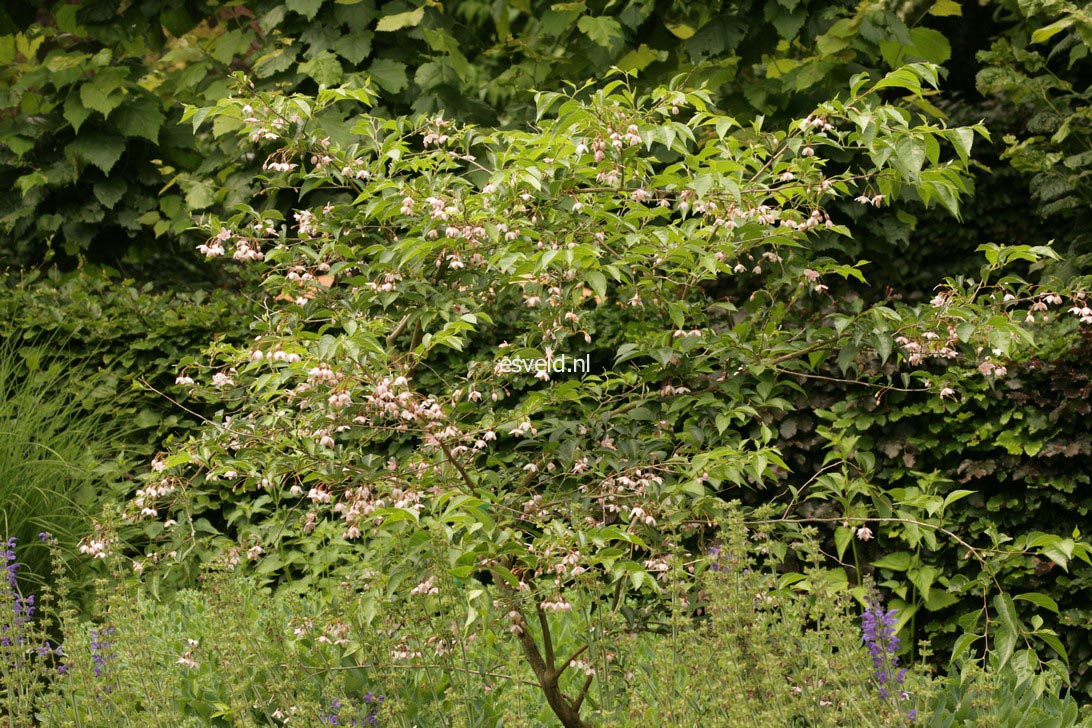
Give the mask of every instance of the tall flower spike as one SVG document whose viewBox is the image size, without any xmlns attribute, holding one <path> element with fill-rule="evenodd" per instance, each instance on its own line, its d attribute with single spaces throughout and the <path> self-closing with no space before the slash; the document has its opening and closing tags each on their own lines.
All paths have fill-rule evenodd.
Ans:
<svg viewBox="0 0 1092 728">
<path fill-rule="evenodd" d="M 898 687 L 902 685 L 906 671 L 898 666 L 899 659 L 896 654 L 901 646 L 895 628 L 897 623 L 896 610 L 892 609 L 885 612 L 879 602 L 869 604 L 862 618 L 863 639 L 870 653 L 873 671 L 873 677 L 876 682 L 879 693 L 885 699 L 889 697 L 891 685 Z"/>
</svg>

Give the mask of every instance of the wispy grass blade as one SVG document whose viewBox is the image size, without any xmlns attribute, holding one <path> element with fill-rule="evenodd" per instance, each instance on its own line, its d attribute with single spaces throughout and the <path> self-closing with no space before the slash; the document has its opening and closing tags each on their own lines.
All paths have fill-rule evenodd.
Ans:
<svg viewBox="0 0 1092 728">
<path fill-rule="evenodd" d="M 103 487 L 98 470 L 108 452 L 114 425 L 101 407 L 86 407 L 96 374 L 51 360 L 50 354 L 64 347 L 61 340 L 22 342 L 12 338 L 0 341 L 0 537 L 16 537 L 22 546 L 19 559 L 25 563 L 19 574 L 31 585 L 49 574 L 49 553 L 37 538 L 40 532 L 49 532 L 63 548 L 73 549 L 77 540 L 87 532 L 88 515 Z"/>
</svg>

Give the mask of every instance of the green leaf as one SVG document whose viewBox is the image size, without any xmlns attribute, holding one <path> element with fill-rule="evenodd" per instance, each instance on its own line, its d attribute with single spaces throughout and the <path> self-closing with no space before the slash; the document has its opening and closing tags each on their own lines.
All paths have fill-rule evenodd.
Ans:
<svg viewBox="0 0 1092 728">
<path fill-rule="evenodd" d="M 267 78 L 275 74 L 290 69 L 295 61 L 296 51 L 291 48 L 276 48 L 278 49 L 262 55 L 254 62 L 254 73 L 259 78 Z"/>
<path fill-rule="evenodd" d="M 1017 595 L 1013 600 L 1020 600 L 1029 602 L 1043 608 L 1050 610 L 1056 614 L 1060 613 L 1059 608 L 1054 599 L 1042 593 L 1033 592 Z"/>
<path fill-rule="evenodd" d="M 159 132 L 165 121 L 165 117 L 156 101 L 150 98 L 140 98 L 133 103 L 122 106 L 115 115 L 114 120 L 119 130 L 124 135 L 128 137 L 141 137 L 158 144 Z"/>
<path fill-rule="evenodd" d="M 895 571 L 905 571 L 910 568 L 912 560 L 912 554 L 908 552 L 897 552 L 887 555 L 874 562 L 872 567 L 888 569 Z"/>
<path fill-rule="evenodd" d="M 408 81 L 406 64 L 385 58 L 381 58 L 374 61 L 368 69 L 368 73 L 379 86 L 388 92 L 397 93 L 407 86 Z"/>
<path fill-rule="evenodd" d="M 333 52 L 327 50 L 320 53 L 310 60 L 299 65 L 299 71 L 311 77 L 318 85 L 327 87 L 337 85 L 343 79 L 343 70 L 340 62 Z"/>
<path fill-rule="evenodd" d="M 1075 15 L 1068 15 L 1048 25 L 1038 29 L 1033 32 L 1031 38 L 1031 43 L 1038 43 L 1045 42 L 1058 33 L 1072 25 L 1076 20 Z"/>
<path fill-rule="evenodd" d="M 192 460 L 192 456 L 187 452 L 183 451 L 181 452 L 177 452 L 171 455 L 164 460 L 164 465 L 167 469 L 181 465 L 190 463 Z"/>
<path fill-rule="evenodd" d="M 908 578 L 917 589 L 922 596 L 923 600 L 928 601 L 930 596 L 933 584 L 940 572 L 937 568 L 930 566 L 924 566 L 920 568 L 909 570 L 907 574 Z"/>
<path fill-rule="evenodd" d="M 971 128 L 962 127 L 955 129 L 949 130 L 948 137 L 962 160 L 967 160 L 970 154 L 974 140 L 974 132 Z"/>
<path fill-rule="evenodd" d="M 324 0 L 286 0 L 285 5 L 287 9 L 303 16 L 309 21 L 314 19 L 323 4 Z"/>
<path fill-rule="evenodd" d="M 905 169 L 909 177 L 913 179 L 918 177 L 924 164 L 926 156 L 924 143 L 919 139 L 904 136 L 899 138 L 896 143 L 896 156 Z"/>
<path fill-rule="evenodd" d="M 638 48 L 627 53 L 619 59 L 616 65 L 621 69 L 625 71 L 638 71 L 642 70 L 653 62 L 666 59 L 667 53 L 654 50 L 645 44 L 641 44 Z"/>
<path fill-rule="evenodd" d="M 616 41 L 620 41 L 623 37 L 621 26 L 616 20 L 607 16 L 591 16 L 585 15 L 580 18 L 577 24 L 578 29 L 596 44 L 608 48 L 612 47 Z"/>
<path fill-rule="evenodd" d="M 188 180 L 181 183 L 186 192 L 185 197 L 186 206 L 191 210 L 199 210 L 204 209 L 212 205 L 215 201 L 215 190 L 211 180 L 203 179 L 197 180 Z"/>
<path fill-rule="evenodd" d="M 1021 630 L 1020 624 L 1012 598 L 1008 594 L 998 593 L 992 601 L 995 608 L 1000 625 L 995 637 L 994 643 L 999 662 L 997 668 L 1003 667 L 1011 657 Z"/>
<path fill-rule="evenodd" d="M 90 115 L 91 111 L 84 106 L 76 94 L 69 94 L 65 101 L 63 108 L 63 116 L 72 126 L 74 131 L 77 133 L 82 125 Z"/>
<path fill-rule="evenodd" d="M 96 182 L 93 188 L 93 193 L 102 205 L 112 210 L 127 190 L 127 183 L 121 177 L 112 177 Z"/>
<path fill-rule="evenodd" d="M 675 36 L 683 40 L 689 39 L 695 35 L 696 29 L 689 25 L 681 23 L 677 24 L 665 22 L 665 27 Z"/>
<path fill-rule="evenodd" d="M 31 139 L 18 135 L 8 135 L 0 138 L 12 151 L 15 155 L 20 157 L 34 147 L 34 143 Z"/>
<path fill-rule="evenodd" d="M 14 186 L 23 197 L 31 190 L 48 184 L 48 178 L 42 173 L 37 170 L 26 175 L 21 176 L 15 180 Z"/>
<path fill-rule="evenodd" d="M 1011 658 L 1015 648 L 1019 636 L 1014 632 L 1003 626 L 996 631 L 993 645 L 997 661 L 995 665 L 995 669 L 999 669 L 1005 666 Z"/>
<path fill-rule="evenodd" d="M 959 500 L 975 493 L 975 491 L 961 489 L 957 489 L 948 494 L 944 499 L 943 505 L 945 509 L 953 503 Z"/>
<path fill-rule="evenodd" d="M 334 43 L 333 50 L 352 64 L 358 64 L 371 54 L 374 34 L 370 31 L 360 31 L 353 33 L 345 34 Z"/>
<path fill-rule="evenodd" d="M 844 560 L 844 555 L 853 537 L 853 530 L 848 527 L 839 527 L 835 532 L 834 537 L 839 561 Z"/>
<path fill-rule="evenodd" d="M 85 131 L 79 135 L 69 148 L 80 158 L 93 164 L 107 175 L 120 158 L 125 148 L 124 140 L 119 136 L 95 131 Z"/>
<path fill-rule="evenodd" d="M 606 296 L 606 289 L 607 283 L 605 275 L 601 271 L 595 270 L 591 270 L 585 276 L 585 280 L 599 299 L 605 300 Z"/>
<path fill-rule="evenodd" d="M 879 355 L 882 363 L 886 362 L 892 353 L 894 344 L 892 337 L 888 332 L 878 332 L 873 338 L 876 345 L 877 352 Z"/>
<path fill-rule="evenodd" d="M 797 35 L 809 16 L 803 7 L 794 12 L 786 12 L 774 5 L 766 3 L 766 12 L 770 22 L 775 28 L 782 39 L 791 41 Z"/>
<path fill-rule="evenodd" d="M 955 604 L 959 601 L 957 597 L 945 590 L 937 589 L 933 589 L 930 593 L 928 597 L 923 597 L 924 605 L 928 611 L 935 611 L 946 608 Z"/>
<path fill-rule="evenodd" d="M 376 31 L 381 32 L 393 32 L 408 27 L 415 27 L 420 23 L 423 18 L 425 8 L 421 7 L 416 10 L 404 12 L 383 17 L 379 21 L 376 27 Z"/>
<path fill-rule="evenodd" d="M 929 14 L 940 17 L 962 16 L 962 9 L 960 4 L 954 0 L 937 0 L 929 10 Z"/>
<path fill-rule="evenodd" d="M 886 88 L 902 88 L 916 94 L 920 94 L 922 90 L 921 84 L 921 80 L 917 74 L 908 67 L 903 67 L 888 74 L 882 79 L 876 83 L 873 89 L 878 90 Z"/>
<path fill-rule="evenodd" d="M 965 652 L 976 642 L 981 639 L 981 635 L 977 635 L 966 631 L 957 638 L 953 646 L 950 659 L 952 663 L 956 663 Z"/>
<path fill-rule="evenodd" d="M 112 110 L 119 106 L 124 99 L 124 93 L 114 90 L 104 90 L 103 86 L 99 85 L 93 80 L 80 85 L 80 100 L 84 107 L 98 112 L 107 118 Z"/>
<path fill-rule="evenodd" d="M 931 63 L 942 64 L 951 59 L 951 46 L 946 37 L 938 31 L 928 28 L 919 27 L 911 30 L 911 39 L 916 55 Z"/>
</svg>

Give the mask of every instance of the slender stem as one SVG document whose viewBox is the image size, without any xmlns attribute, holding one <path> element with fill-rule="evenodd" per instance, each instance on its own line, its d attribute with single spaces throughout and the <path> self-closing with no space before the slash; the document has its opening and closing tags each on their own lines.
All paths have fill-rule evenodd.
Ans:
<svg viewBox="0 0 1092 728">
<path fill-rule="evenodd" d="M 447 459 L 455 468 L 458 472 L 461 478 L 471 490 L 472 493 L 476 488 L 475 484 L 469 474 L 458 460 L 454 456 L 450 449 L 445 443 L 441 443 L 441 448 Z"/>
<path fill-rule="evenodd" d="M 551 634 L 547 616 L 540 605 L 536 609 L 541 630 L 545 655 L 545 661 L 547 669 L 552 672 L 557 672 L 558 676 L 563 671 L 566 665 L 563 665 L 560 671 L 557 670 Z"/>
</svg>

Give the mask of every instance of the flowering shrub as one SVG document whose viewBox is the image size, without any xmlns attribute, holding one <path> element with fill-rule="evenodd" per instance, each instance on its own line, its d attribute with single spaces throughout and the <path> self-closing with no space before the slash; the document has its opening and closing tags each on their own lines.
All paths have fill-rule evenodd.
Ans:
<svg viewBox="0 0 1092 728">
<path fill-rule="evenodd" d="M 994 360 L 1028 339 L 1022 307 L 1041 292 L 1000 270 L 1010 261 L 1052 255 L 1048 248 L 990 246 L 982 281 L 948 280 L 930 306 L 864 303 L 865 268 L 839 247 L 850 230 L 828 212 L 829 202 L 852 198 L 872 209 L 910 197 L 957 211 L 976 128 L 943 128 L 884 98 L 893 92 L 917 99 L 937 79 L 934 66 L 912 63 L 876 81 L 859 74 L 847 92 L 782 130 L 746 127 L 710 108 L 708 94 L 676 84 L 640 98 L 621 79 L 563 94 L 539 94 L 539 126 L 532 131 L 501 132 L 458 126 L 439 116 L 415 121 L 368 116 L 342 122 L 345 103 L 371 103 L 368 89 L 323 89 L 314 97 L 243 93 L 185 116 L 232 126 L 266 155 L 267 189 L 297 192 L 301 205 L 287 214 L 258 200 L 228 219 L 206 219 L 205 256 L 263 268 L 268 309 L 249 348 L 214 345 L 206 362 L 179 370 L 177 380 L 222 403 L 225 413 L 191 444 L 157 460 L 126 516 L 162 540 L 134 564 L 173 563 L 208 540 L 228 563 L 255 562 L 256 573 L 303 588 L 336 580 L 360 583 L 360 563 L 383 576 L 376 610 L 429 609 L 445 580 L 455 585 L 467 617 L 438 627 L 423 640 L 432 646 L 464 644 L 486 633 L 510 634 L 560 722 L 573 727 L 596 676 L 594 642 L 655 622 L 667 580 L 687 574 L 688 550 L 723 513 L 725 498 L 781 486 L 787 471 L 768 421 L 806 379 L 835 371 L 864 386 L 946 398 L 960 385 L 937 364 L 959 358 L 982 364 L 982 376 L 999 377 Z M 832 441 L 817 492 L 840 484 L 845 530 L 866 538 L 871 488 L 855 475 L 854 448 Z M 550 361 L 562 355 L 590 361 L 592 371 L 578 379 L 545 367 L 518 379 L 499 357 Z M 937 527 L 944 505 L 907 502 L 892 516 L 888 500 L 871 500 L 885 518 Z M 394 652 L 410 666 L 422 658 L 422 649 L 408 643 Z M 593 595 L 577 610 L 571 594 Z M 812 494 L 793 491 L 789 507 Z M 839 559 L 850 541 L 839 535 Z"/>
</svg>

